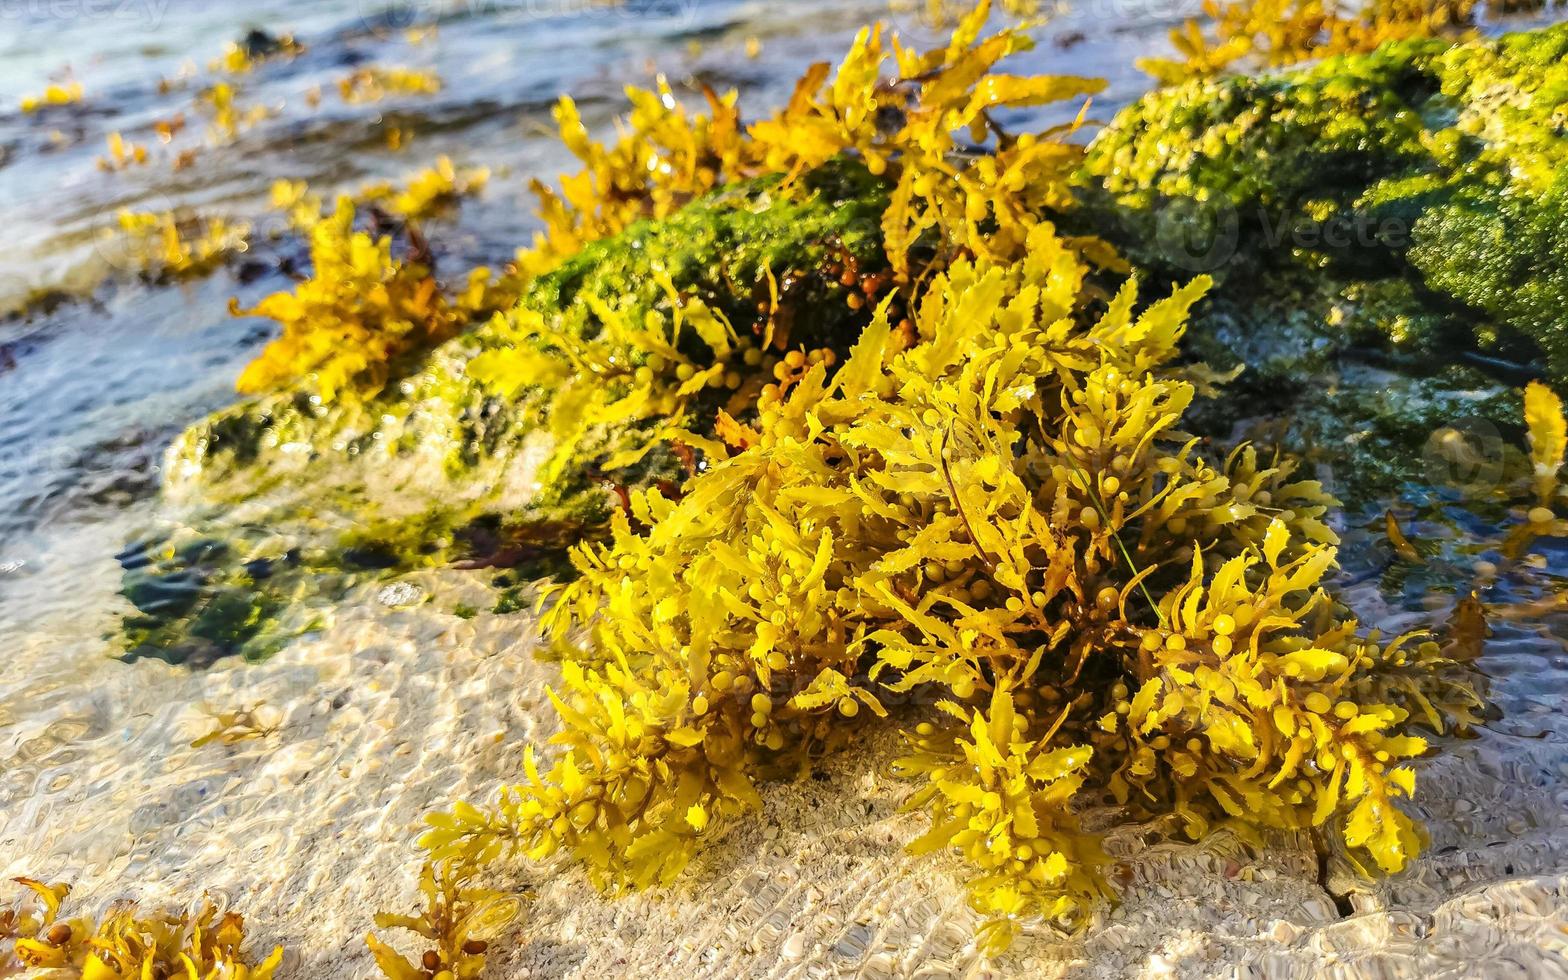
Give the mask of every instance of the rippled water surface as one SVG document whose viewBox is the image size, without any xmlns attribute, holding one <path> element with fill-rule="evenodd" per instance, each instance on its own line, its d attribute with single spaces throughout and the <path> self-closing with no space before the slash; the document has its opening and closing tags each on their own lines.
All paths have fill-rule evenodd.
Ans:
<svg viewBox="0 0 1568 980">
<path fill-rule="evenodd" d="M 423 812 L 456 796 L 482 797 L 515 771 L 521 748 L 555 724 L 541 693 L 552 669 L 531 659 L 527 617 L 456 614 L 488 600 L 469 572 L 431 572 L 353 591 L 329 622 L 259 666 L 224 661 L 209 671 L 113 659 L 122 544 L 158 516 L 159 453 L 179 429 L 233 399 L 233 378 L 269 335 L 258 322 L 228 316 L 229 296 L 246 303 L 287 284 L 274 262 L 241 263 L 204 281 L 153 289 L 125 276 L 125 258 L 97 236 L 120 208 L 224 214 L 268 229 L 267 190 L 276 178 L 306 179 L 322 192 L 407 176 L 442 155 L 495 171 L 486 193 L 433 235 L 439 256 L 457 266 L 506 260 L 534 229 L 525 178 L 562 170 L 564 153 L 549 133 L 551 103 L 568 91 L 601 131 L 621 106 L 620 87 L 665 73 L 680 87 L 738 87 L 753 116 L 780 103 L 806 63 L 839 57 L 858 26 L 887 12 L 878 2 L 668 0 L 603 9 L 569 0 L 376 3 L 371 0 L 65 0 L 0 3 L 0 310 L 45 292 L 108 280 L 89 297 L 0 322 L 0 872 L 73 881 L 89 907 L 127 896 L 176 904 L 208 890 L 244 909 L 259 943 L 288 943 L 292 976 L 368 977 L 362 938 L 372 909 L 408 903 L 413 888 L 409 835 Z M 1486 544 L 1506 515 L 1477 516 L 1413 487 L 1400 508 L 1449 563 L 1445 583 L 1417 581 L 1358 518 L 1347 524 L 1349 599 L 1363 617 L 1392 631 L 1443 622 L 1457 582 L 1475 580 L 1488 602 L 1508 604 L 1483 658 L 1498 716 L 1422 765 L 1419 805 L 1432 845 L 1406 873 L 1369 885 L 1338 859 L 1323 873 L 1305 840 L 1278 840 L 1262 854 L 1223 834 L 1196 846 L 1161 843 L 1137 826 L 1114 832 L 1124 902 L 1080 941 L 1033 935 L 1000 965 L 981 965 L 971 943 L 973 920 L 952 867 L 901 855 L 919 822 L 896 811 L 907 790 L 862 758 L 840 760 L 819 779 L 770 791 L 764 813 L 729 836 L 673 894 L 608 903 L 587 895 L 580 877 L 524 871 L 537 897 L 492 967 L 496 976 L 929 976 L 1054 973 L 1307 975 L 1331 967 L 1348 974 L 1561 975 L 1568 942 L 1568 611 L 1561 601 L 1568 551 L 1547 541 L 1526 562 L 1508 564 Z M 1132 58 L 1162 51 L 1179 3 L 1104 0 L 1059 14 L 1015 68 L 1108 76 L 1101 118 L 1143 91 Z M 294 33 L 308 48 L 299 58 L 262 64 L 239 82 L 239 102 L 272 112 L 232 142 L 213 145 L 193 98 L 223 46 L 256 28 Z M 366 63 L 434 69 L 445 83 L 441 94 L 348 106 L 335 96 L 338 79 Z M 191 747 L 220 711 L 260 705 L 278 731 L 260 740 Z M 83 83 L 81 108 L 21 115 L 17 101 L 52 80 Z M 151 164 L 108 175 L 95 165 L 112 131 L 151 146 Z M 187 129 L 165 148 L 150 127 L 181 112 Z M 436 23 L 435 35 L 412 41 L 408 23 Z M 390 130 L 411 136 L 400 151 L 387 148 Z M 196 150 L 191 167 L 170 166 L 182 149 Z M 881 757 L 891 746 L 879 737 L 864 752 Z M 907 15 L 905 31 L 933 36 Z"/>
</svg>

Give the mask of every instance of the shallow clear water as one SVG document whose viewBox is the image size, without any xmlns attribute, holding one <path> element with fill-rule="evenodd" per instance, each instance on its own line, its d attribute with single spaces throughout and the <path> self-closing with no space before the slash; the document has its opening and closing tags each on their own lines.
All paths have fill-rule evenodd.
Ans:
<svg viewBox="0 0 1568 980">
<path fill-rule="evenodd" d="M 17 0 L 0 4 L 0 310 L 37 290 L 111 278 L 90 299 L 0 324 L 0 875 L 72 879 L 89 907 L 125 896 L 180 903 L 208 888 L 246 911 L 259 942 L 286 941 L 297 977 L 368 976 L 361 938 L 373 909 L 407 904 L 415 870 L 409 837 L 422 812 L 458 796 L 483 797 L 516 771 L 521 746 L 553 725 L 541 692 L 550 669 L 531 660 L 526 616 L 454 616 L 460 602 L 485 606 L 483 587 L 466 572 L 423 573 L 401 594 L 364 586 L 335 608 L 331 621 L 260 666 L 226 662 L 205 671 L 113 659 L 122 544 L 159 513 L 160 451 L 180 428 L 234 399 L 232 380 L 268 335 L 259 323 L 228 316 L 228 297 L 247 303 L 287 283 L 268 262 L 179 286 L 148 288 L 123 276 L 123 257 L 96 241 L 117 210 L 186 208 L 266 223 L 265 197 L 276 178 L 305 179 L 322 192 L 410 174 L 442 155 L 496 170 L 487 192 L 432 237 L 453 266 L 505 260 L 534 228 L 525 180 L 566 166 L 548 117 L 557 93 L 573 93 L 591 126 L 605 129 L 621 105 L 620 86 L 665 73 L 679 86 L 738 87 L 752 116 L 779 104 L 806 63 L 839 57 L 860 24 L 888 13 L 882 2 L 654 0 L 608 9 L 574 0 L 396 1 Z M 1500 716 L 1423 765 L 1419 808 L 1433 835 L 1428 853 L 1403 875 L 1367 886 L 1336 864 L 1329 885 L 1352 894 L 1355 915 L 1342 919 L 1303 840 L 1281 841 L 1262 856 L 1222 836 L 1195 847 L 1159 842 L 1135 826 L 1112 836 L 1124 873 L 1122 905 L 1080 942 L 1034 936 L 1000 967 L 1003 973 L 1204 974 L 1233 968 L 1298 975 L 1325 968 L 1422 974 L 1561 970 L 1568 891 L 1568 613 L 1560 599 L 1568 553 L 1548 541 L 1534 560 L 1482 581 L 1485 598 L 1524 610 L 1496 627 L 1484 661 Z M 919 823 L 894 811 L 906 789 L 856 758 L 812 782 L 771 792 L 764 815 L 730 836 L 675 894 L 608 903 L 584 895 L 579 877 L 524 870 L 537 894 L 524 924 L 494 963 L 495 976 L 978 975 L 959 874 L 899 853 Z M 1501 519 L 1434 504 L 1413 487 L 1423 537 L 1444 541 L 1452 572 L 1444 587 L 1403 577 L 1374 532 L 1349 528 L 1349 599 L 1365 619 L 1394 631 L 1442 622 L 1458 578 L 1499 557 L 1484 544 Z M 1112 83 L 1094 113 L 1103 118 L 1144 90 L 1132 58 L 1165 50 L 1165 27 L 1192 11 L 1183 0 L 1100 0 L 1061 12 L 1015 68 L 1106 76 Z M 240 80 L 240 105 L 267 105 L 275 114 L 224 145 L 210 145 L 192 81 L 161 94 L 158 82 L 209 60 L 252 27 L 294 33 L 309 49 L 296 60 L 265 63 Z M 344 106 L 335 86 L 356 64 L 434 68 L 446 83 L 440 95 Z M 214 711 L 263 703 L 281 725 L 268 739 L 193 749 Z M 67 77 L 87 90 L 82 108 L 24 116 L 18 98 Z M 151 146 L 151 164 L 108 175 L 95 165 L 110 131 Z M 183 111 L 188 127 L 173 147 L 158 147 L 150 125 Z M 400 29 L 412 19 L 440 25 L 434 38 L 412 44 Z M 176 173 L 169 164 L 180 148 L 196 148 L 195 165 Z M 413 133 L 405 150 L 386 149 L 390 127 Z M 909 15 L 897 16 L 905 32 L 935 36 Z"/>
</svg>

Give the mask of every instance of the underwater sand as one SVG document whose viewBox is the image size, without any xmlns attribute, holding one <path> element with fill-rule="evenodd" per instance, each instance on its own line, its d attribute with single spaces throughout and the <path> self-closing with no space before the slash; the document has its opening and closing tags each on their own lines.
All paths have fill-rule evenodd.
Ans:
<svg viewBox="0 0 1568 980">
<path fill-rule="evenodd" d="M 1568 617 L 1561 613 L 1523 629 L 1502 626 L 1485 660 L 1507 717 L 1421 765 L 1417 806 L 1433 845 L 1402 874 L 1368 885 L 1334 863 L 1328 883 L 1359 888 L 1347 918 L 1320 884 L 1317 860 L 1305 839 L 1275 838 L 1260 852 L 1223 832 L 1197 845 L 1163 842 L 1153 828 L 1118 826 L 1108 842 L 1123 900 L 1077 941 L 1032 931 L 999 963 L 978 957 L 957 862 L 906 857 L 900 848 L 922 831 L 921 818 L 897 812 L 910 786 L 883 775 L 897 745 L 889 729 L 800 782 L 769 787 L 763 812 L 728 832 L 671 891 L 611 901 L 597 896 L 576 869 L 519 863 L 507 884 L 531 895 L 524 918 L 495 945 L 489 977 L 655 977 L 1246 976 L 1568 976 L 1568 726 L 1563 725 L 1568 656 L 1548 635 L 1568 635 Z M 555 668 L 534 660 L 528 616 L 482 614 L 468 621 L 444 610 L 485 593 L 465 572 L 424 573 L 354 594 L 325 631 L 302 638 L 262 665 L 227 662 L 197 673 L 156 661 L 116 662 L 98 633 L 112 628 L 114 564 L 64 561 L 16 585 L 100 599 L 100 622 L 71 613 L 19 629 L 10 621 L 0 699 L 0 873 L 72 880 L 89 908 L 123 898 L 175 905 L 207 892 L 245 912 L 257 950 L 281 942 L 291 950 L 289 975 L 324 980 L 374 975 L 362 938 L 375 910 L 411 906 L 418 860 L 410 842 L 425 811 L 458 797 L 483 800 L 517 771 L 523 744 L 549 736 L 556 719 L 542 692 Z M 215 724 L 203 708 L 260 705 L 276 713 L 277 732 L 258 740 L 190 747 Z M 61 556 L 95 536 L 60 541 Z M 1396 627 L 1417 617 L 1378 617 Z M 1094 819 L 1116 826 L 1110 810 Z"/>
</svg>

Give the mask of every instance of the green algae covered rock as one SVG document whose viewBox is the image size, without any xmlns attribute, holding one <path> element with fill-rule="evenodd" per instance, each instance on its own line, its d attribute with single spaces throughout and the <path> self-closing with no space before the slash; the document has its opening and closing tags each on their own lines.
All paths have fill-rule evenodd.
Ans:
<svg viewBox="0 0 1568 980">
<path fill-rule="evenodd" d="M 1308 69 L 1268 77 L 1208 80 L 1154 93 L 1122 112 L 1093 143 L 1084 169 L 1094 215 L 1137 261 L 1169 274 L 1216 271 L 1235 282 L 1227 298 L 1276 285 L 1272 272 L 1287 264 L 1302 265 L 1340 283 L 1398 282 L 1398 286 L 1357 286 L 1378 295 L 1377 309 L 1361 325 L 1379 321 L 1388 349 L 1421 360 L 1498 360 L 1537 366 L 1559 387 L 1568 382 L 1568 273 L 1559 259 L 1568 235 L 1568 24 L 1528 33 L 1450 46 L 1430 40 L 1392 44 L 1373 53 L 1331 59 Z"/>
<path fill-rule="evenodd" d="M 1210 80 L 1152 93 L 1122 112 L 1091 145 L 1082 174 L 1082 206 L 1062 224 L 1110 240 L 1160 286 L 1210 272 L 1218 279 L 1187 334 L 1188 355 L 1242 373 L 1192 413 L 1197 430 L 1228 441 L 1248 437 L 1305 452 L 1344 499 L 1369 500 L 1428 473 L 1423 451 L 1433 433 L 1475 416 L 1505 430 L 1518 418 L 1517 384 L 1531 373 L 1568 381 L 1568 276 L 1558 258 L 1568 240 L 1566 27 L 1453 46 L 1417 40 L 1271 77 Z M 266 655 L 283 635 L 310 627 L 330 611 L 330 596 L 376 576 L 451 561 L 518 568 L 503 586 L 555 569 L 564 547 L 603 526 L 618 498 L 612 488 L 682 478 L 686 463 L 665 446 L 620 469 L 607 466 L 623 432 L 614 427 L 573 447 L 567 466 L 553 466 L 548 399 L 527 387 L 506 398 L 474 378 L 476 360 L 515 344 L 518 315 L 542 316 L 558 334 L 589 339 L 603 332 L 606 310 L 633 322 L 672 311 L 671 289 L 720 313 L 743 335 L 761 333 L 770 315 L 788 324 L 791 347 L 848 349 L 869 315 L 840 272 L 885 270 L 879 227 L 889 190 L 859 167 L 838 162 L 808 176 L 788 195 L 770 177 L 739 184 L 597 243 L 526 286 L 513 314 L 480 324 L 412 361 L 375 397 L 323 403 L 307 384 L 235 405 L 190 428 L 169 451 L 166 497 L 187 509 L 181 526 L 160 529 L 124 554 L 126 596 L 138 611 L 125 622 L 132 655 Z M 724 403 L 721 389 L 694 407 L 698 426 L 710 425 Z M 627 363 L 643 365 L 650 352 L 626 349 Z"/>
<path fill-rule="evenodd" d="M 273 487 L 308 482 L 313 498 L 346 496 L 362 521 L 373 504 L 379 517 L 398 520 L 427 509 L 505 512 L 563 502 L 576 487 L 535 487 L 527 476 L 541 454 L 539 406 L 527 398 L 503 399 L 472 378 L 466 368 L 477 356 L 511 343 L 504 317 L 497 317 L 436 348 L 373 398 L 322 403 L 308 384 L 237 404 L 190 428 L 170 449 L 167 492 L 174 500 L 244 502 Z M 821 273 L 829 257 L 846 257 L 864 271 L 884 267 L 878 222 L 886 203 L 886 188 L 859 167 L 831 166 L 809 176 L 789 195 L 775 193 L 777 178 L 764 178 L 718 192 L 662 220 L 638 222 L 613 238 L 591 243 L 554 271 L 527 284 L 517 308 L 539 313 L 563 334 L 592 337 L 606 308 L 635 323 L 651 312 L 667 313 L 672 302 L 654 272 L 666 274 L 682 297 L 693 297 L 720 312 L 742 332 L 758 323 L 769 297 L 768 275 L 781 286 L 781 315 L 794 318 L 794 342 L 827 343 L 851 341 L 866 318 L 844 302 L 849 289 Z M 580 477 L 597 461 L 585 458 L 573 472 Z M 647 352 L 628 350 L 627 358 L 647 357 Z"/>
<path fill-rule="evenodd" d="M 1218 284 L 1193 325 L 1188 347 L 1218 367 L 1246 367 L 1221 401 L 1200 410 L 1213 433 L 1234 436 L 1239 422 L 1258 417 L 1287 442 L 1338 468 L 1337 492 L 1348 499 L 1369 499 L 1407 480 L 1423 481 L 1426 434 L 1473 417 L 1507 430 L 1517 428 L 1519 383 L 1536 376 L 1568 389 L 1568 271 L 1560 260 L 1568 238 L 1568 25 L 1451 46 L 1435 39 L 1402 42 L 1287 73 L 1200 81 L 1152 93 L 1119 114 L 1091 145 L 1082 174 L 1083 225 L 1113 240 L 1145 273 L 1165 281 L 1212 273 Z"/>
<path fill-rule="evenodd" d="M 1250 205 L 1277 208 L 1321 201 L 1349 206 L 1372 181 L 1404 171 L 1428 157 L 1420 142 L 1424 122 L 1413 103 L 1431 94 L 1432 86 L 1420 70 L 1443 47 L 1439 42 L 1392 45 L 1372 55 L 1333 59 L 1309 70 L 1262 77 L 1239 76 L 1199 81 L 1152 92 L 1118 115 L 1092 145 L 1085 166 L 1122 205 L 1138 210 L 1178 197 L 1221 202 L 1243 211 Z"/>
<path fill-rule="evenodd" d="M 680 478 L 682 463 L 667 449 L 654 450 L 635 465 L 610 472 L 604 464 L 620 432 L 585 442 L 554 478 L 541 477 L 541 463 L 552 453 L 545 400 L 529 392 L 502 398 L 469 375 L 474 358 L 512 343 L 506 317 L 497 317 L 426 353 L 374 397 L 323 402 L 308 384 L 238 403 L 187 429 L 167 453 L 165 496 L 180 512 L 179 519 L 150 529 L 121 553 L 122 595 L 134 609 L 121 623 L 126 655 L 201 664 L 229 654 L 262 659 L 291 637 L 325 622 L 334 601 L 352 587 L 412 569 L 460 561 L 476 566 L 513 568 L 503 586 L 560 570 L 565 548 L 605 524 L 617 499 L 614 486 Z M 792 343 L 846 350 L 870 315 L 831 267 L 871 274 L 885 268 L 879 221 L 887 201 L 885 185 L 854 165 L 833 165 L 803 178 L 789 194 L 778 193 L 777 178 L 763 178 L 718 192 L 662 220 L 638 222 L 617 236 L 590 244 L 551 273 L 528 283 L 517 305 L 570 336 L 591 338 L 608 310 L 637 323 L 651 313 L 667 314 L 672 301 L 661 272 L 680 295 L 722 313 L 742 335 L 787 321 Z M 649 353 L 629 348 L 623 356 L 641 364 Z M 702 418 L 711 424 L 717 407 L 705 404 Z"/>
</svg>

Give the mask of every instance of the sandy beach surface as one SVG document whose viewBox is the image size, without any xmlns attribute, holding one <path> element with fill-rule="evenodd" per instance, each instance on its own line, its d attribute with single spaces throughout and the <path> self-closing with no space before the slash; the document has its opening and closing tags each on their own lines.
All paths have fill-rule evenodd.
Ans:
<svg viewBox="0 0 1568 980">
<path fill-rule="evenodd" d="M 800 781 L 768 788 L 762 813 L 735 825 L 669 891 L 605 900 L 571 867 L 519 863 L 499 870 L 495 881 L 526 895 L 525 914 L 497 944 L 488 975 L 505 978 L 694 977 L 1554 976 L 1568 974 L 1568 740 L 1560 698 L 1568 657 L 1527 629 L 1494 643 L 1493 660 L 1518 678 L 1499 681 L 1509 716 L 1421 766 L 1418 801 L 1433 843 L 1404 874 L 1371 884 L 1336 857 L 1323 887 L 1317 858 L 1306 839 L 1275 838 L 1260 852 L 1224 831 L 1197 845 L 1163 840 L 1155 828 L 1120 826 L 1111 810 L 1090 815 L 1106 827 L 1121 899 L 1077 939 L 1035 928 L 1002 960 L 978 957 L 957 861 L 908 858 L 901 848 L 922 831 L 922 818 L 899 812 L 911 786 L 885 775 L 898 741 L 889 728 Z M 63 540 L 60 560 L 12 587 L 72 597 L 62 619 L 7 630 L 7 663 L 0 677 L 0 873 L 72 881 L 82 908 L 99 908 L 124 897 L 176 908 L 207 894 L 245 913 L 257 948 L 286 944 L 290 976 L 327 980 L 374 975 L 363 941 L 374 911 L 412 906 L 419 857 L 411 842 L 424 813 L 457 798 L 484 800 L 519 770 L 523 744 L 548 738 L 555 720 L 544 693 L 556 668 L 536 660 L 528 615 L 460 617 L 448 611 L 465 598 L 482 600 L 484 587 L 456 572 L 427 573 L 351 595 L 327 629 L 301 638 L 264 664 L 223 663 L 208 671 L 109 659 L 114 563 L 73 563 Z M 215 725 L 210 713 L 254 706 L 278 731 L 258 740 L 190 746 Z M 101 623 L 83 623 L 80 607 L 104 609 Z"/>
</svg>

